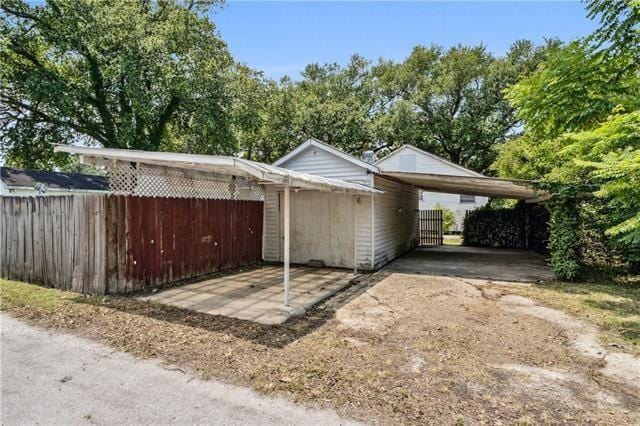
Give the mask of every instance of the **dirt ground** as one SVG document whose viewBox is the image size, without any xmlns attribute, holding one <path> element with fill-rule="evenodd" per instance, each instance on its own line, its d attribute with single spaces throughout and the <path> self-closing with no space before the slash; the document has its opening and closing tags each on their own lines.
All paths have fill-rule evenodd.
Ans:
<svg viewBox="0 0 640 426">
<path fill-rule="evenodd" d="M 601 346 L 597 327 L 513 293 L 521 284 L 492 284 L 481 280 L 381 272 L 333 297 L 304 316 L 275 327 L 234 319 L 195 313 L 176 308 L 124 298 L 89 298 L 28 286 L 34 295 L 16 297 L 24 284 L 3 285 L 2 310 L 45 326 L 70 329 L 141 357 L 156 357 L 206 378 L 212 377 L 243 385 L 249 385 L 260 392 L 284 396 L 300 402 L 337 409 L 340 414 L 370 423 L 501 424 L 526 423 L 565 423 L 638 424 L 640 420 L 640 361 L 614 348 Z M 45 298 L 43 292 L 53 292 Z"/>
</svg>

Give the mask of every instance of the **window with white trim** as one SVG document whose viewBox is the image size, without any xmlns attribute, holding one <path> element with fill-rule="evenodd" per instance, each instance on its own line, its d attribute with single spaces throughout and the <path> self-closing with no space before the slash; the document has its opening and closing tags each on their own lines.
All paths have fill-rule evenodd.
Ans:
<svg viewBox="0 0 640 426">
<path fill-rule="evenodd" d="M 462 204 L 468 204 L 475 203 L 475 196 L 473 195 L 464 195 L 462 194 L 461 193 L 459 202 Z"/>
</svg>

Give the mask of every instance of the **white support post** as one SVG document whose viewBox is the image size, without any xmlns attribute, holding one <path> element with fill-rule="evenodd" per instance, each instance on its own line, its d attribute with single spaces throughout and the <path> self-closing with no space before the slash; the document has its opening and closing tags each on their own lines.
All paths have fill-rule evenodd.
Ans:
<svg viewBox="0 0 640 426">
<path fill-rule="evenodd" d="M 357 230 L 358 222 L 357 218 L 358 218 L 357 212 L 359 196 L 354 196 L 353 220 L 354 236 L 353 234 L 354 242 L 353 240 L 354 250 L 354 260 L 353 271 L 354 275 L 357 274 L 358 248 L 358 234 Z"/>
<path fill-rule="evenodd" d="M 290 190 L 289 186 L 285 186 L 284 191 L 284 266 L 284 305 L 289 307 L 289 292 L 290 282 L 289 284 L 290 266 L 289 264 L 290 260 Z"/>
</svg>

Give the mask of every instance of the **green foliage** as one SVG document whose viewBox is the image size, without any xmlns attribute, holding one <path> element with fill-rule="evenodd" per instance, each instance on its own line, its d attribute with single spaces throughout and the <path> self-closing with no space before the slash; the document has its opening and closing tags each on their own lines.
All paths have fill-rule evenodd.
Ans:
<svg viewBox="0 0 640 426">
<path fill-rule="evenodd" d="M 519 124 L 501 91 L 523 75 L 529 74 L 557 42 L 550 42 L 548 46 L 536 47 L 530 42 L 521 41 L 514 44 L 506 56 L 497 59 L 482 46 L 474 47 L 457 46 L 446 51 L 437 46 L 427 47 L 417 46 L 403 62 L 381 61 L 374 64 L 355 54 L 344 68 L 336 64 L 311 64 L 306 67 L 300 81 L 294 82 L 287 78 L 277 83 L 262 81 L 261 102 L 254 102 L 251 107 L 260 109 L 261 129 L 240 136 L 240 146 L 255 159 L 271 162 L 286 148 L 294 146 L 310 137 L 315 137 L 354 155 L 359 155 L 366 150 L 390 150 L 409 143 L 440 155 L 456 163 L 484 172 L 496 156 L 494 148 L 509 138 L 509 133 Z"/>
<path fill-rule="evenodd" d="M 47 142 L 71 143 L 80 141 L 111 147 L 152 150 L 165 149 L 209 153 L 233 153 L 235 149 L 230 114 L 229 74 L 232 61 L 225 44 L 218 37 L 214 26 L 204 15 L 212 4 L 208 2 L 192 2 L 187 5 L 171 0 L 154 2 L 134 1 L 105 2 L 86 0 L 57 0 L 34 6 L 21 0 L 6 0 L 1 3 L 0 33 L 1 93 L 0 125 L 2 130 L 1 148 L 10 163 L 28 164 L 31 153 L 42 150 Z M 49 167 L 58 161 L 53 158 L 42 163 L 29 163 L 34 167 Z"/>
<path fill-rule="evenodd" d="M 453 228 L 454 222 L 454 214 L 452 210 L 448 208 L 444 207 L 438 203 L 433 206 L 433 210 L 441 210 L 443 217 L 443 232 L 448 233 Z"/>
<path fill-rule="evenodd" d="M 640 100 L 637 95 L 640 91 L 637 70 L 632 67 L 633 61 L 631 54 L 615 58 L 607 58 L 603 53 L 597 52 L 583 42 L 574 42 L 552 53 L 549 58 L 538 71 L 523 79 L 517 84 L 506 90 L 507 98 L 517 109 L 517 117 L 525 122 L 525 131 L 533 141 L 554 138 L 565 132 L 569 132 L 592 127 L 604 119 L 618 106 L 631 110 L 640 108 Z"/>
<path fill-rule="evenodd" d="M 524 123 L 524 135 L 501 146 L 494 168 L 503 177 L 534 179 L 561 201 L 552 203 L 552 216 L 555 222 L 551 229 L 553 246 L 558 253 L 552 252 L 552 263 L 567 276 L 573 275 L 577 264 L 573 248 L 567 249 L 564 244 L 575 237 L 574 212 L 568 210 L 564 196 L 579 187 L 595 196 L 590 202 L 597 211 L 608 212 L 600 221 L 604 226 L 604 236 L 613 240 L 605 245 L 618 248 L 632 265 L 640 259 L 640 147 L 640 42 L 640 10 L 638 1 L 593 0 L 586 2 L 590 17 L 600 19 L 601 26 L 594 34 L 554 51 L 538 70 L 507 90 L 507 98 L 516 110 L 516 114 Z M 567 264 L 560 262 L 564 255 Z"/>
<path fill-rule="evenodd" d="M 560 279 L 570 281 L 576 278 L 581 268 L 580 261 L 579 215 L 577 202 L 573 196 L 554 197 L 554 201 L 550 204 L 551 217 L 550 222 L 549 251 L 550 253 L 549 264 L 552 270 Z"/>
<path fill-rule="evenodd" d="M 593 194 L 610 208 L 610 219 L 607 234 L 616 238 L 633 253 L 633 258 L 640 259 L 640 110 L 632 113 L 615 116 L 593 130 L 565 135 L 564 140 L 565 147 L 561 153 L 568 158 L 574 158 L 574 169 L 553 171 L 557 175 L 569 174 L 569 178 L 576 176 L 586 176 L 589 182 L 596 185 L 597 189 Z"/>
<path fill-rule="evenodd" d="M 532 72 L 549 51 L 554 49 L 558 42 L 552 41 L 545 46 L 536 48 L 530 41 L 520 41 L 515 43 L 504 58 L 495 58 L 482 46 L 473 47 L 457 46 L 446 51 L 436 46 L 428 47 L 416 46 L 404 63 L 382 62 L 372 70 L 380 83 L 380 90 L 386 99 L 382 102 L 388 111 L 378 122 L 379 139 L 392 147 L 405 143 L 410 143 L 467 167 L 484 172 L 495 158 L 495 147 L 507 140 L 510 133 L 518 126 L 518 121 L 502 92 L 508 86 L 514 83 L 522 76 Z"/>
<path fill-rule="evenodd" d="M 512 207 L 499 207 L 487 206 L 467 212 L 464 222 L 463 231 L 463 239 L 464 245 L 475 246 L 525 249 L 532 249 L 542 253 L 546 251 L 548 232 L 549 213 L 545 207 L 525 203 L 521 201 Z"/>
</svg>

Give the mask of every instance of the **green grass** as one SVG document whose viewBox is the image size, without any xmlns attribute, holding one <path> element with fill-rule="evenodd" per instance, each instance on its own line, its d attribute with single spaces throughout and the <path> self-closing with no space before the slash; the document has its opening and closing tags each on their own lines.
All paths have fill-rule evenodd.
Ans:
<svg viewBox="0 0 640 426">
<path fill-rule="evenodd" d="M 444 245 L 462 245 L 462 236 L 460 235 L 456 235 L 452 234 L 450 235 L 444 235 L 443 237 L 443 241 Z"/>
<path fill-rule="evenodd" d="M 599 325 L 606 333 L 605 337 L 610 342 L 621 343 L 627 346 L 631 346 L 634 352 L 640 353 L 640 283 L 631 281 L 617 282 L 613 280 L 607 280 L 598 282 L 558 283 L 547 283 L 521 289 L 517 292 L 529 297 L 535 298 L 546 304 L 582 318 Z"/>
<path fill-rule="evenodd" d="M 0 310 L 6 310 L 12 308 L 37 308 L 48 311 L 51 311 L 58 307 L 62 301 L 71 297 L 71 293 L 66 293 L 58 290 L 25 283 L 0 279 Z"/>
</svg>

